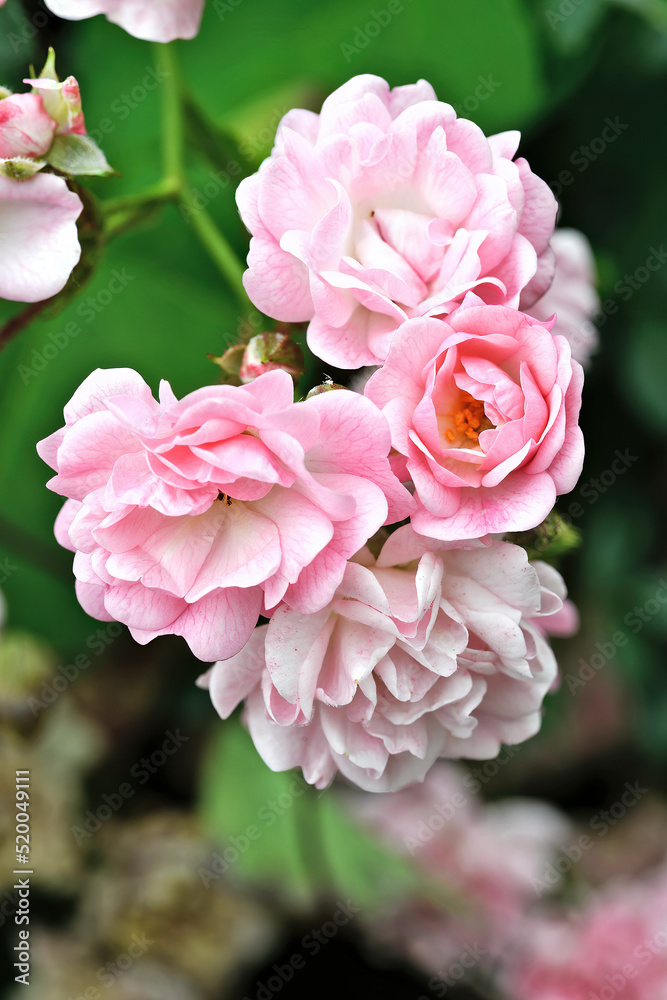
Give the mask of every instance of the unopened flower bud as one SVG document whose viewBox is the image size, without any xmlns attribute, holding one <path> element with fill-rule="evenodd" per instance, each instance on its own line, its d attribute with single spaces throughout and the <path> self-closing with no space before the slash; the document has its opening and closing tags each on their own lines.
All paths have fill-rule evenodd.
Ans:
<svg viewBox="0 0 667 1000">
<path fill-rule="evenodd" d="M 323 393 L 333 390 L 345 389 L 345 387 L 336 383 L 329 379 L 320 385 L 313 388 L 307 393 L 306 399 L 308 399 Z"/>
<path fill-rule="evenodd" d="M 46 64 L 38 78 L 26 78 L 24 82 L 32 85 L 34 91 L 42 97 L 46 110 L 57 126 L 56 133 L 60 135 L 76 134 L 85 135 L 86 131 L 78 83 L 74 77 L 70 76 L 61 83 L 55 71 L 55 51 L 50 47 Z"/>
<path fill-rule="evenodd" d="M 242 383 L 249 383 L 266 372 L 276 369 L 286 371 L 296 380 L 303 371 L 303 356 L 300 348 L 287 334 L 280 332 L 266 332 L 252 337 L 245 348 L 239 373 Z"/>
<path fill-rule="evenodd" d="M 243 358 L 245 347 L 243 344 L 230 346 L 221 356 L 208 355 L 210 361 L 219 366 L 225 375 L 234 378 L 238 384 L 239 378 L 239 371 Z"/>
</svg>

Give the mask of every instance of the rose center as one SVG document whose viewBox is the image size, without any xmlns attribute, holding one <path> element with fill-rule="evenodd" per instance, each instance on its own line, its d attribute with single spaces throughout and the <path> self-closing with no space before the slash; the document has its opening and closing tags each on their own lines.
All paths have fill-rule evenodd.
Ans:
<svg viewBox="0 0 667 1000">
<path fill-rule="evenodd" d="M 457 407 L 451 411 L 446 420 L 447 425 L 444 431 L 444 436 L 449 443 L 461 447 L 467 447 L 478 444 L 480 433 L 484 430 L 492 428 L 493 424 L 486 415 L 483 402 L 476 399 L 465 391 L 461 389 Z"/>
</svg>

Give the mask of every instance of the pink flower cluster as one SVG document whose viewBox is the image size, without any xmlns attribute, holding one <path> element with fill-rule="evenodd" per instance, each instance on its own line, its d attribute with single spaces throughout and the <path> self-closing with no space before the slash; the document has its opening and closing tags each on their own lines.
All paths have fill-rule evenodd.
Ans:
<svg viewBox="0 0 667 1000">
<path fill-rule="evenodd" d="M 387 847 L 409 860 L 424 877 L 407 895 L 401 890 L 391 905 L 365 916 L 366 932 L 417 964 L 429 977 L 428 988 L 438 997 L 470 976 L 470 985 L 487 977 L 507 1000 L 662 1000 L 667 982 L 667 863 L 636 878 L 611 878 L 594 892 L 588 888 L 581 899 L 582 875 L 577 876 L 579 904 L 572 904 L 572 886 L 557 885 L 544 897 L 544 873 L 577 837 L 568 818 L 547 803 L 532 799 L 506 799 L 486 803 L 478 797 L 489 770 L 472 767 L 466 771 L 444 761 L 435 766 L 422 784 L 383 797 L 346 793 L 349 810 Z M 619 838 L 624 863 L 640 847 L 627 827 Z"/>
<path fill-rule="evenodd" d="M 558 495 L 573 489 L 582 468 L 583 443 L 578 421 L 583 375 L 566 336 L 576 306 L 562 324 L 544 305 L 559 257 L 551 245 L 556 207 L 549 188 L 515 155 L 518 133 L 488 137 L 436 99 L 428 83 L 391 90 L 383 80 L 365 75 L 352 80 L 326 100 L 320 113 L 291 111 L 280 124 L 272 156 L 237 191 L 241 214 L 253 234 L 245 283 L 254 305 L 281 322 L 308 321 L 309 349 L 326 364 L 376 367 L 362 394 L 328 384 L 296 403 L 283 327 L 280 355 L 247 357 L 236 385 L 206 386 L 178 400 L 163 382 L 158 403 L 137 373 L 125 370 L 92 373 L 65 408 L 66 426 L 40 444 L 40 453 L 58 473 L 49 486 L 68 498 L 56 526 L 61 543 L 74 550 L 78 597 L 92 615 L 124 621 L 140 643 L 167 632 L 184 636 L 197 657 L 218 661 L 202 680 L 223 718 L 245 701 L 247 722 L 260 753 L 274 770 L 301 765 L 308 781 L 322 787 L 339 771 L 364 788 L 389 791 L 423 778 L 438 757 L 492 758 L 503 743 L 519 743 L 538 731 L 543 698 L 556 679 L 556 665 L 545 635 L 573 624 L 562 580 L 550 566 L 530 563 L 524 549 L 501 539 L 505 532 L 532 530 L 550 514 Z M 556 299 L 567 300 L 568 281 L 561 281 Z"/>
<path fill-rule="evenodd" d="M 79 259 L 81 251 L 78 239 L 76 221 L 83 208 L 80 197 L 69 189 L 64 177 L 52 175 L 35 176 L 46 164 L 45 158 L 58 136 L 84 136 L 86 132 L 78 83 L 72 75 L 62 82 L 55 77 L 54 54 L 50 49 L 46 66 L 38 78 L 23 81 L 33 87 L 30 93 L 13 94 L 0 88 L 0 296 L 7 299 L 28 302 L 40 301 L 61 291 Z"/>
<path fill-rule="evenodd" d="M 375 916 L 369 924 L 370 932 L 410 958 L 417 965 L 446 985 L 447 970 L 464 956 L 472 944 L 477 948 L 467 966 L 480 964 L 490 969 L 517 939 L 523 940 L 537 903 L 533 885 L 572 833 L 568 820 L 548 803 L 526 799 L 508 799 L 488 804 L 478 798 L 480 783 L 473 768 L 466 772 L 449 762 L 436 764 L 423 783 L 387 796 L 349 796 L 349 810 L 394 852 L 409 857 L 431 887 L 440 889 L 448 903 L 444 906 L 416 895 L 398 897 L 392 907 Z"/>
<path fill-rule="evenodd" d="M 76 392 L 65 409 L 66 426 L 40 443 L 38 452 L 57 472 L 49 487 L 70 498 L 60 514 L 56 531 L 61 544 L 75 551 L 76 590 L 83 607 L 96 618 L 124 621 L 140 643 L 166 633 L 183 635 L 197 656 L 206 660 L 233 656 L 248 642 L 261 611 L 268 613 L 283 601 L 306 614 L 320 611 L 332 598 L 346 570 L 347 561 L 384 523 L 403 519 L 411 508 L 411 497 L 389 469 L 389 430 L 379 411 L 365 398 L 347 391 L 328 393 L 294 404 L 292 378 L 281 370 L 265 374 L 246 387 L 203 387 L 178 402 L 166 381 L 161 384 L 159 404 L 144 381 L 132 370 L 95 371 Z"/>
<path fill-rule="evenodd" d="M 304 614 L 286 604 L 277 609 L 268 625 L 256 629 L 250 642 L 235 658 L 217 663 L 199 683 L 209 687 L 216 710 L 225 719 L 242 699 L 247 699 L 247 720 L 255 745 L 274 771 L 300 765 L 308 782 L 324 788 L 338 771 L 366 790 L 392 790 L 422 779 L 439 756 L 481 759 L 497 756 L 502 743 L 521 743 L 539 730 L 541 701 L 556 679 L 556 663 L 548 643 L 528 620 L 561 610 L 564 591 L 559 575 L 548 567 L 530 566 L 524 549 L 500 541 L 468 549 L 457 543 L 446 549 L 404 527 L 392 534 L 375 559 L 366 547 L 350 559 L 333 599 L 316 614 Z"/>
<path fill-rule="evenodd" d="M 667 867 L 663 866 L 640 881 L 610 884 L 578 911 L 544 916 L 518 946 L 509 961 L 505 979 L 508 993 L 517 1000 L 610 1000 L 621 995 L 628 1000 L 659 1000 L 664 997 L 667 983 Z"/>
</svg>

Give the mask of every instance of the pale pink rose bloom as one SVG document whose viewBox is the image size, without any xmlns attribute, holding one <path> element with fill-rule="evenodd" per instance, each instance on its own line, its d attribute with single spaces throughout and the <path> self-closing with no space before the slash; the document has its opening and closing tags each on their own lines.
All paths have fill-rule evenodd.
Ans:
<svg viewBox="0 0 667 1000">
<path fill-rule="evenodd" d="M 74 76 L 69 76 L 63 82 L 46 77 L 33 79 L 28 77 L 23 81 L 39 91 L 45 107 L 50 116 L 56 124 L 56 134 L 62 135 L 73 134 L 86 135 L 86 130 L 79 86 Z"/>
<path fill-rule="evenodd" d="M 70 191 L 62 178 L 50 174 L 35 176 L 27 180 L 19 181 L 0 176 L 0 297 L 14 301 L 35 302 L 48 298 L 61 290 L 79 259 L 81 250 L 78 239 L 76 221 L 83 208 L 82 202 L 74 192 Z"/>
<path fill-rule="evenodd" d="M 472 768 L 469 772 L 443 761 L 432 769 L 423 783 L 386 796 L 351 796 L 348 803 L 352 812 L 392 849 L 411 858 L 426 876 L 430 887 L 440 887 L 453 902 L 448 908 L 422 898 L 400 898 L 372 922 L 373 933 L 400 950 L 431 975 L 439 974 L 460 957 L 468 944 L 475 941 L 483 964 L 490 964 L 521 930 L 536 900 L 532 881 L 540 877 L 560 846 L 571 836 L 570 824 L 555 808 L 536 800 L 508 799 L 489 805 L 475 798 L 480 786 Z"/>
<path fill-rule="evenodd" d="M 250 637 L 260 612 L 285 601 L 302 613 L 317 612 L 330 601 L 345 572 L 347 560 L 386 521 L 401 520 L 409 510 L 412 499 L 391 472 L 387 457 L 391 441 L 385 419 L 369 401 L 344 389 L 294 404 L 292 378 L 282 370 L 264 374 L 247 386 L 205 386 L 178 401 L 166 381 L 161 384 L 159 404 L 142 378 L 131 369 L 98 370 L 86 379 L 65 408 L 66 426 L 38 444 L 38 452 L 58 473 L 48 487 L 70 498 L 59 516 L 55 530 L 60 543 L 73 550 L 78 597 L 85 610 L 94 617 L 123 621 L 141 644 L 160 634 L 182 634 L 197 657 L 212 660 L 236 654 Z"/>
<path fill-rule="evenodd" d="M 552 332 L 564 336 L 569 342 L 573 357 L 585 366 L 598 345 L 598 334 L 592 320 L 600 308 L 600 300 L 596 290 L 596 269 L 591 247 L 583 234 L 573 229 L 557 229 L 551 239 L 551 247 L 555 254 L 556 264 L 553 282 L 544 295 L 525 310 L 532 316 L 541 320 L 547 320 L 555 314 L 556 322 Z"/>
<path fill-rule="evenodd" d="M 118 25 L 137 38 L 159 42 L 168 42 L 178 38 L 192 39 L 199 30 L 205 0 L 45 0 L 46 5 L 55 15 L 72 20 L 79 20 L 102 14 L 111 22 Z"/>
<path fill-rule="evenodd" d="M 580 909 L 561 916 L 554 915 L 528 925 L 523 939 L 507 957 L 508 970 L 504 982 L 514 1000 L 610 1000 L 617 996 L 630 1000 L 667 1000 L 667 870 L 664 866 L 641 881 L 612 883 Z"/>
<path fill-rule="evenodd" d="M 409 317 L 448 314 L 472 287 L 487 302 L 518 306 L 521 293 L 530 282 L 533 302 L 548 287 L 553 271 L 553 254 L 549 247 L 557 206 L 549 187 L 531 171 L 525 159 L 514 160 L 520 133 L 506 132 L 487 138 L 474 122 L 458 118 L 452 107 L 437 100 L 432 87 L 425 81 L 391 90 L 385 80 L 371 75 L 355 76 L 326 99 L 319 115 L 305 110 L 291 110 L 279 124 L 274 150 L 255 175 L 242 181 L 236 194 L 240 212 L 252 236 L 244 283 L 251 300 L 264 314 L 289 322 L 309 321 L 308 342 L 312 352 L 330 364 L 349 369 L 383 362 L 394 330 Z"/>
<path fill-rule="evenodd" d="M 550 335 L 548 326 L 508 307 L 483 305 L 471 292 L 462 306 L 446 319 L 422 318 L 409 320 L 396 331 L 385 364 L 368 381 L 364 393 L 383 409 L 391 427 L 393 447 L 406 458 L 404 476 L 414 481 L 417 506 L 411 522 L 418 533 L 445 540 L 474 538 L 489 533 L 531 529 L 551 512 L 557 496 L 573 489 L 582 469 L 584 442 L 578 423 L 583 377 L 581 366 L 572 360 L 567 340 Z"/>
<path fill-rule="evenodd" d="M 365 547 L 350 561 L 334 599 L 317 614 L 305 614 L 282 604 L 237 657 L 217 664 L 200 682 L 209 687 L 214 707 L 224 719 L 247 697 L 247 722 L 256 747 L 268 766 L 277 771 L 300 765 L 308 782 L 323 788 L 338 771 L 360 787 L 374 791 L 389 791 L 422 779 L 439 756 L 485 759 L 496 756 L 502 743 L 516 744 L 537 733 L 541 723 L 541 704 L 556 675 L 556 663 L 547 642 L 525 619 L 555 613 L 563 602 L 551 591 L 543 589 L 523 549 L 509 543 L 476 541 L 471 548 L 433 544 L 405 526 L 390 536 L 376 561 Z"/>
<path fill-rule="evenodd" d="M 541 561 L 533 560 L 532 564 L 538 575 L 541 585 L 555 594 L 562 602 L 561 609 L 549 616 L 532 620 L 531 624 L 544 635 L 567 638 L 577 634 L 580 622 L 578 610 L 573 602 L 567 598 L 567 590 L 564 582 L 560 574 L 554 567 Z"/>
<path fill-rule="evenodd" d="M 41 95 L 27 93 L 11 95 L 0 100 L 0 158 L 25 157 L 41 157 L 48 151 L 53 141 L 56 125 L 45 107 Z"/>
</svg>

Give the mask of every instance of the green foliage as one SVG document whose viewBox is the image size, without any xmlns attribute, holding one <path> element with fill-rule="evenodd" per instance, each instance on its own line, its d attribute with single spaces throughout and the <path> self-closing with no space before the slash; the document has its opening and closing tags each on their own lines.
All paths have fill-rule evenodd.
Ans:
<svg viewBox="0 0 667 1000">
<path fill-rule="evenodd" d="M 112 167 L 108 164 L 103 153 L 87 135 L 57 135 L 46 157 L 51 166 L 64 173 L 77 176 L 94 176 L 105 177 L 112 176 L 114 172 Z"/>
<path fill-rule="evenodd" d="M 387 850 L 356 824 L 336 793 L 331 790 L 320 792 L 306 785 L 299 771 L 275 772 L 269 770 L 258 755 L 250 737 L 236 717 L 216 727 L 210 742 L 203 772 L 199 799 L 204 828 L 218 841 L 220 858 L 237 877 L 263 883 L 270 882 L 294 902 L 309 902 L 321 895 L 349 898 L 362 907 L 378 906 L 400 892 L 420 886 L 419 877 L 404 861 Z M 214 876 L 216 869 L 213 860 L 209 869 Z"/>
</svg>

